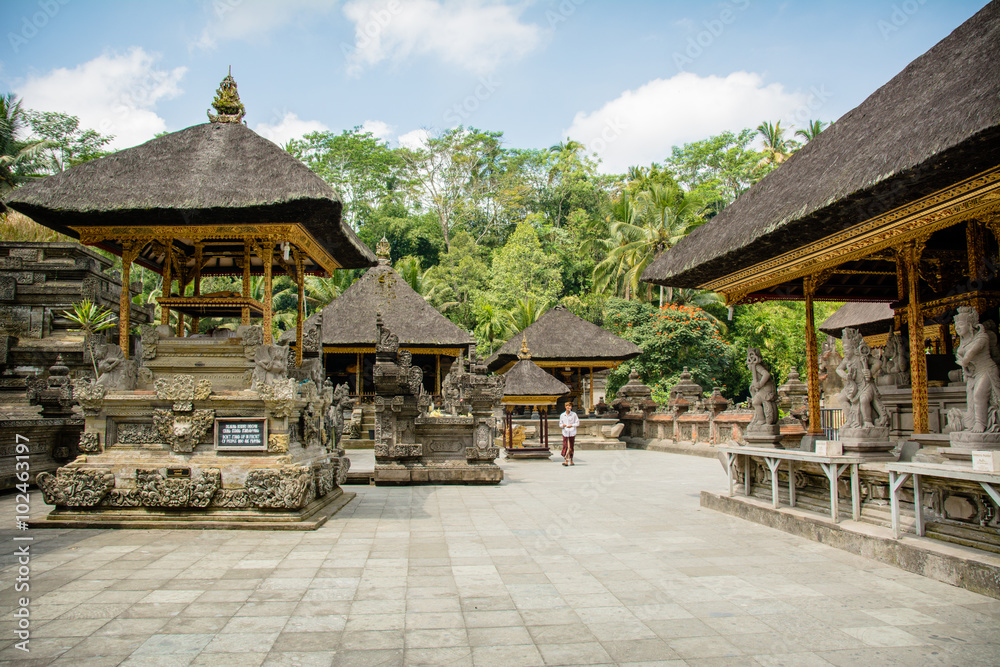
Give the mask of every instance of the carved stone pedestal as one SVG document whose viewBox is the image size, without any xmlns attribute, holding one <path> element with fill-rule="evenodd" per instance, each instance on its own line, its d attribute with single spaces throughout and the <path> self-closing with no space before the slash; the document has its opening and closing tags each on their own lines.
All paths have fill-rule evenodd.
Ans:
<svg viewBox="0 0 1000 667">
<path fill-rule="evenodd" d="M 844 455 L 858 455 L 873 460 L 886 460 L 891 458 L 890 452 L 895 445 L 889 441 L 889 427 L 876 426 L 872 427 L 850 428 L 841 430 L 840 439 L 843 444 Z"/>
<path fill-rule="evenodd" d="M 770 447 L 778 449 L 783 449 L 784 447 L 781 442 L 782 438 L 779 424 L 769 425 L 756 424 L 749 426 L 744 434 L 744 439 L 748 446 L 759 447 Z"/>
<path fill-rule="evenodd" d="M 949 437 L 950 447 L 939 448 L 939 453 L 950 459 L 971 461 L 973 450 L 1000 450 L 1000 433 L 977 433 L 969 431 L 952 432 Z"/>
</svg>

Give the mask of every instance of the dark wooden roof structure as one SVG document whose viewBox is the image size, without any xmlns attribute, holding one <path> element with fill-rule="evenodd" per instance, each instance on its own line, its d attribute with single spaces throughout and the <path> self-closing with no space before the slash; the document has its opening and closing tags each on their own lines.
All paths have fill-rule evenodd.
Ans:
<svg viewBox="0 0 1000 667">
<path fill-rule="evenodd" d="M 385 324 L 399 339 L 400 346 L 405 349 L 424 348 L 468 349 L 475 341 L 472 337 L 441 314 L 409 286 L 407 282 L 387 264 L 381 264 L 370 269 L 358 280 L 327 306 L 307 319 L 305 326 L 307 330 L 318 322 L 321 329 L 321 343 L 328 352 L 331 347 L 349 348 L 354 351 L 358 348 L 374 348 L 376 341 L 376 315 L 380 314 Z M 281 341 L 295 341 L 294 331 L 288 330 L 282 336 Z"/>
<path fill-rule="evenodd" d="M 206 232 L 203 275 L 240 273 L 236 265 L 243 256 L 243 243 L 220 235 L 220 229 L 265 233 L 272 227 L 298 227 L 298 242 L 308 254 L 306 273 L 326 274 L 329 270 L 373 266 L 376 257 L 341 219 L 342 203 L 334 190 L 302 163 L 275 144 L 238 122 L 213 122 L 190 127 L 27 184 L 13 191 L 6 205 L 55 230 L 83 241 L 96 240 L 95 228 L 102 228 L 97 246 L 121 255 L 121 245 L 113 229 L 137 231 L 151 227 L 175 227 L 174 247 L 193 263 L 195 241 L 187 236 L 192 232 Z M 153 270 L 162 271 L 163 245 L 149 244 L 135 261 Z M 252 274 L 263 272 L 259 258 L 253 258 Z"/>
<path fill-rule="evenodd" d="M 857 330 L 864 336 L 885 334 L 893 328 L 894 312 L 888 303 L 879 303 L 851 302 L 845 304 L 824 321 L 818 328 L 822 332 L 838 337 L 842 336 L 843 328 L 852 328 Z"/>
<path fill-rule="evenodd" d="M 896 264 L 891 247 L 932 232 L 922 259 L 929 267 L 955 265 L 954 258 L 965 251 L 966 237 L 944 227 L 997 206 L 1000 188 L 1000 1 L 993 1 L 805 146 L 711 220 L 659 257 L 644 273 L 641 280 L 667 286 L 708 289 L 725 294 L 730 303 L 767 299 L 803 299 L 803 276 L 830 269 L 814 293 L 817 300 L 872 301 L 891 302 L 898 298 Z M 957 276 L 937 275 L 940 283 Z"/>
<path fill-rule="evenodd" d="M 526 339 L 531 350 L 532 360 L 538 366 L 553 366 L 614 367 L 625 361 L 635 358 L 641 353 L 639 347 L 579 317 L 560 305 L 556 306 L 545 313 L 534 323 L 512 338 L 486 361 L 489 370 L 503 373 L 517 362 L 522 339 Z"/>
</svg>

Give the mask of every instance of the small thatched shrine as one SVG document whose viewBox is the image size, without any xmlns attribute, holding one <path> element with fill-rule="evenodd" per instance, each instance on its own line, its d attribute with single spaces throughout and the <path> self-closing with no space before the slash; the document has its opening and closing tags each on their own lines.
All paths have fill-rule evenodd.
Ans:
<svg viewBox="0 0 1000 667">
<path fill-rule="evenodd" d="M 123 325 L 115 338 L 97 345 L 98 379 L 75 379 L 72 394 L 84 410 L 85 422 L 78 449 L 84 454 L 55 473 L 36 476 L 47 503 L 57 507 L 41 525 L 213 527 L 219 525 L 314 528 L 350 498 L 340 488 L 350 462 L 332 440 L 332 387 L 319 375 L 292 379 L 288 347 L 271 344 L 271 280 L 274 273 L 286 273 L 298 285 L 300 305 L 305 274 L 326 275 L 337 268 L 371 266 L 375 258 L 341 220 L 341 201 L 323 180 L 279 147 L 245 127 L 235 81 L 227 75 L 219 89 L 209 123 L 179 131 L 20 187 L 5 204 L 53 229 L 122 256 L 122 284 L 126 284 L 134 262 L 163 274 L 160 327 L 144 326 L 137 338 Z M 207 316 L 238 318 L 239 327 L 217 338 L 198 333 L 196 321 L 186 337 L 184 316 L 195 320 Z M 201 294 L 201 277 L 229 274 L 242 277 L 242 292 Z M 129 322 L 129 290 L 122 290 L 118 321 Z M 251 276 L 262 276 L 264 299 L 256 300 L 250 293 Z"/>
<path fill-rule="evenodd" d="M 440 397 L 442 381 L 459 355 L 468 356 L 475 341 L 471 336 L 442 315 L 411 287 L 389 264 L 390 246 L 384 237 L 376 249 L 379 264 L 370 269 L 332 302 L 306 320 L 304 328 L 307 332 L 319 328 L 319 339 L 326 376 L 336 385 L 347 384 L 351 395 L 369 404 L 375 396 L 374 373 L 377 337 L 375 323 L 379 316 L 385 324 L 399 339 L 399 349 L 411 355 L 412 364 L 423 371 L 424 390 L 431 395 Z M 300 339 L 294 331 L 289 330 L 279 339 L 296 347 Z"/>
<path fill-rule="evenodd" d="M 549 458 L 550 454 L 548 432 L 549 428 L 548 409 L 557 404 L 558 399 L 570 393 L 570 387 L 556 379 L 533 362 L 532 355 L 527 343 L 526 335 L 522 334 L 521 348 L 518 353 L 518 360 L 504 375 L 504 391 L 501 403 L 504 408 L 504 444 L 509 458 Z M 527 406 L 537 409 L 538 415 L 537 443 L 526 441 L 524 425 L 514 425 L 513 414 L 515 406 Z"/>
<path fill-rule="evenodd" d="M 585 407 L 592 412 L 594 407 L 593 387 L 595 370 L 613 369 L 622 363 L 638 356 L 641 352 L 639 347 L 577 316 L 560 304 L 545 313 L 535 322 L 513 337 L 486 361 L 487 367 L 493 372 L 505 374 L 518 362 L 522 338 L 531 350 L 531 361 L 570 387 L 569 397 L 578 405 L 583 405 L 582 399 L 589 379 L 588 399 Z"/>
</svg>

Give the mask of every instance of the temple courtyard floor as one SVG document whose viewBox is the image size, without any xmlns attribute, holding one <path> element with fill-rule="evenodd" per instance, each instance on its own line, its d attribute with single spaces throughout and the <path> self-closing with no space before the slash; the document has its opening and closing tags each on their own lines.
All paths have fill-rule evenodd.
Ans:
<svg viewBox="0 0 1000 667">
<path fill-rule="evenodd" d="M 503 462 L 506 479 L 499 487 L 345 487 L 358 497 L 314 533 L 222 530 L 14 530 L 15 495 L 0 495 L 3 522 L 1 662 L 8 664 L 135 665 L 573 665 L 596 664 L 714 665 L 1000 665 L 1000 601 L 698 506 L 700 490 L 724 491 L 726 475 L 717 460 L 632 450 L 579 452 L 576 467 L 561 467 L 559 460 Z M 15 593 L 17 536 L 30 540 L 30 593 Z M 30 654 L 14 648 L 18 598 L 30 597 Z M 40 517 L 48 510 L 36 492 L 31 499 L 32 515 Z"/>
</svg>

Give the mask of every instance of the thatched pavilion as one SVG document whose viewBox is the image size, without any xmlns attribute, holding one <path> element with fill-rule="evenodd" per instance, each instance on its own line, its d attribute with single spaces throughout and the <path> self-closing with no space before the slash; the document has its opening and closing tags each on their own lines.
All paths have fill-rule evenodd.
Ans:
<svg viewBox="0 0 1000 667">
<path fill-rule="evenodd" d="M 251 276 L 264 276 L 264 294 L 270 294 L 272 275 L 288 274 L 298 286 L 300 298 L 306 274 L 328 275 L 334 269 L 372 266 L 375 256 L 341 220 L 342 202 L 329 185 L 279 146 L 253 132 L 242 122 L 243 112 L 231 75 L 221 85 L 212 122 L 190 127 L 25 185 L 14 191 L 6 204 L 41 224 L 122 257 L 122 283 L 128 285 L 133 262 L 162 274 L 161 322 L 168 325 L 170 310 L 178 311 L 177 332 L 182 335 L 184 315 L 196 321 L 203 316 L 239 318 L 244 325 L 253 317 L 261 320 L 266 342 L 271 343 L 271 299 L 255 300 L 250 293 Z M 212 275 L 241 275 L 241 293 L 201 294 L 200 278 Z M 120 305 L 123 321 L 128 321 L 129 300 L 125 289 Z M 121 349 L 128 355 L 127 329 L 121 328 Z M 185 295 L 186 286 L 193 285 L 193 295 Z"/>
<path fill-rule="evenodd" d="M 719 214 L 660 257 L 644 273 L 642 280 L 660 285 L 706 289 L 723 294 L 730 305 L 770 299 L 805 300 L 811 435 L 820 433 L 818 380 L 813 304 L 816 300 L 889 303 L 910 344 L 914 433 L 928 433 L 928 383 L 925 354 L 926 326 L 932 325 L 942 340 L 950 340 L 947 326 L 959 306 L 974 305 L 985 318 L 995 317 L 1000 300 L 997 267 L 1000 227 L 1000 51 L 1000 3 L 992 2 L 813 140 Z"/>
<path fill-rule="evenodd" d="M 503 375 L 517 363 L 522 339 L 526 340 L 534 364 L 561 378 L 572 389 L 569 395 L 579 406 L 584 392 L 584 385 L 589 379 L 589 392 L 588 411 L 592 412 L 594 406 L 593 391 L 595 370 L 613 369 L 622 363 L 638 356 L 641 352 L 639 347 L 575 315 L 560 304 L 545 313 L 535 322 L 513 337 L 486 361 L 488 369 Z"/>
<path fill-rule="evenodd" d="M 528 346 L 526 336 L 522 334 L 522 340 L 518 355 L 518 360 L 509 368 L 504 376 L 504 393 L 501 402 L 504 408 L 504 444 L 509 458 L 549 458 L 548 408 L 557 404 L 558 399 L 570 393 L 570 387 L 550 375 L 533 362 L 532 355 Z M 539 420 L 537 445 L 515 442 L 513 416 L 513 411 L 516 406 L 535 407 L 538 411 Z"/>
<path fill-rule="evenodd" d="M 475 341 L 471 336 L 442 315 L 411 287 L 389 264 L 390 246 L 384 237 L 377 247 L 378 265 L 370 269 L 332 302 L 306 320 L 305 329 L 320 326 L 320 341 L 327 375 L 335 385 L 347 383 L 352 395 L 369 400 L 374 396 L 373 374 L 376 348 L 376 319 L 380 314 L 384 323 L 399 339 L 399 349 L 412 353 L 412 364 L 422 368 L 426 392 L 440 396 L 442 380 L 459 354 L 467 356 Z M 298 346 L 296 332 L 289 330 L 279 340 Z"/>
</svg>

